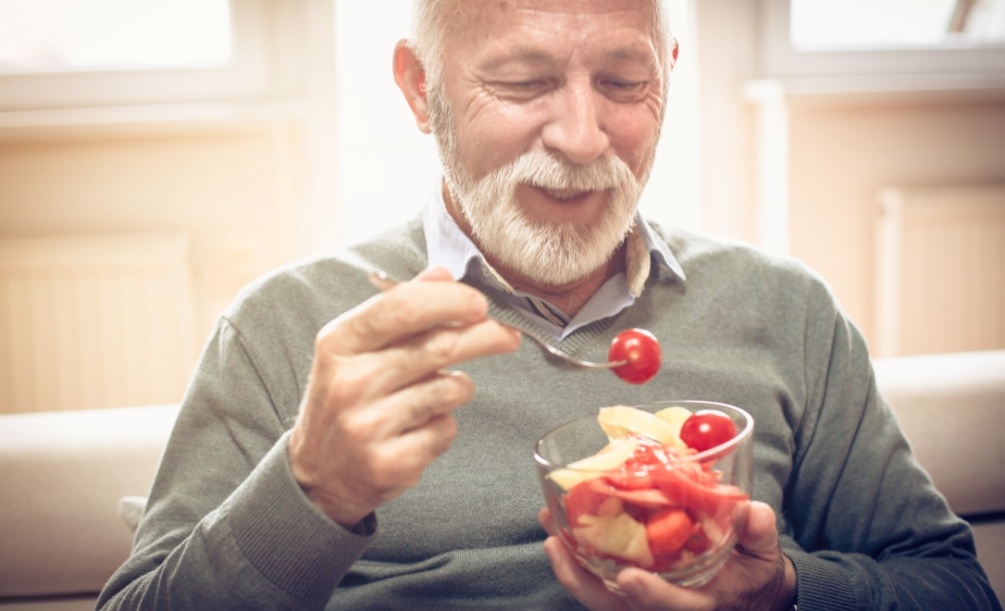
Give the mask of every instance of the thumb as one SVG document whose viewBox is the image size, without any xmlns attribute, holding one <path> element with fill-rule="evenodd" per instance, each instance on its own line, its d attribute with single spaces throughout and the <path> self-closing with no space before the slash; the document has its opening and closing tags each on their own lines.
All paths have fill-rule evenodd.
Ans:
<svg viewBox="0 0 1005 611">
<path fill-rule="evenodd" d="M 757 501 L 751 501 L 747 506 L 747 514 L 746 523 L 739 537 L 738 546 L 751 555 L 761 556 L 778 552 L 778 532 L 776 526 L 776 515 L 770 506 L 765 503 Z"/>
<path fill-rule="evenodd" d="M 424 269 L 413 279 L 421 281 L 448 281 L 453 280 L 452 274 L 446 268 L 440 267 L 432 267 Z"/>
</svg>

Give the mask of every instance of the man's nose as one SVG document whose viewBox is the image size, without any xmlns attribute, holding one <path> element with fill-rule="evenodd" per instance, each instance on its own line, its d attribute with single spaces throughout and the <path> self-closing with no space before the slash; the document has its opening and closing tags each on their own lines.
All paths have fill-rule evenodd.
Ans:
<svg viewBox="0 0 1005 611">
<path fill-rule="evenodd" d="M 561 154 L 571 163 L 583 165 L 591 162 L 604 154 L 609 146 L 609 138 L 603 123 L 603 101 L 600 94 L 588 83 L 568 83 L 556 93 L 556 100 L 549 123 L 543 129 L 542 138 L 545 149 Z"/>
</svg>

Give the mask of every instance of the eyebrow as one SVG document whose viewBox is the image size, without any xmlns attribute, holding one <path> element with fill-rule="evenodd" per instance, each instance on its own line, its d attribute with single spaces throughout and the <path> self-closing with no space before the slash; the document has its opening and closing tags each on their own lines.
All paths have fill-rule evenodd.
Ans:
<svg viewBox="0 0 1005 611">
<path fill-rule="evenodd" d="M 500 53 L 494 53 L 490 55 L 488 60 L 483 64 L 483 68 L 490 69 L 496 69 L 511 63 L 548 64 L 556 61 L 555 56 L 534 47 L 523 46 L 515 49 L 510 49 Z"/>
<path fill-rule="evenodd" d="M 532 46 L 517 46 L 517 47 L 490 59 L 482 67 L 489 70 L 497 69 L 509 63 L 550 64 L 560 61 L 556 55 Z M 603 52 L 603 57 L 610 60 L 621 61 L 631 61 L 658 66 L 658 56 L 652 49 L 642 46 L 631 45 L 622 46 Z"/>
<path fill-rule="evenodd" d="M 653 62 L 654 63 L 658 61 L 658 55 L 654 50 L 649 47 L 644 48 L 632 46 L 633 47 L 619 47 L 609 52 L 604 55 L 619 60 L 639 61 L 645 63 Z"/>
</svg>

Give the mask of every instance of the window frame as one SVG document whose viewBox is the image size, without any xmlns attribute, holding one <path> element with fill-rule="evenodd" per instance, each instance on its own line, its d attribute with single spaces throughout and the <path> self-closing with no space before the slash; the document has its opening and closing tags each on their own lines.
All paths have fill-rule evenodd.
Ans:
<svg viewBox="0 0 1005 611">
<path fill-rule="evenodd" d="M 268 95 L 273 86 L 274 74 L 269 62 L 269 0 L 230 0 L 233 55 L 230 64 L 221 67 L 165 69 L 142 69 L 16 73 L 0 75 L 0 111 L 196 102 L 258 98 Z"/>
<path fill-rule="evenodd" d="M 1005 44 L 987 43 L 975 45 L 949 41 L 937 45 L 839 50 L 803 50 L 793 46 L 790 35 L 790 0 L 761 0 L 762 32 L 761 38 L 762 50 L 761 70 L 765 77 L 776 78 L 815 77 L 857 75 L 873 76 L 882 75 L 913 75 L 926 76 L 970 74 L 975 75 L 1005 75 Z"/>
</svg>

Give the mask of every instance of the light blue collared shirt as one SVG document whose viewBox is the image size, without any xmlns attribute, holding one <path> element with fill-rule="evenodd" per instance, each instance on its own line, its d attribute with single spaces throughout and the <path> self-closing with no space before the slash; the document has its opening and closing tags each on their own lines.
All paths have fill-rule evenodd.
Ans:
<svg viewBox="0 0 1005 611">
<path fill-rule="evenodd" d="M 523 315 L 557 339 L 562 340 L 577 329 L 604 318 L 611 317 L 633 304 L 643 289 L 645 280 L 650 274 L 668 270 L 683 280 L 685 276 L 679 263 L 667 246 L 640 215 L 636 214 L 632 239 L 638 239 L 649 254 L 649 264 L 631 260 L 640 256 L 629 249 L 627 267 L 635 272 L 631 282 L 623 270 L 604 283 L 601 287 L 565 326 L 558 325 L 534 311 L 527 301 L 530 294 L 510 288 L 491 267 L 477 247 L 459 227 L 447 211 L 439 179 L 423 210 L 422 217 L 429 265 L 447 268 L 455 280 L 465 280 L 484 292 L 489 291 L 513 306 Z"/>
</svg>

